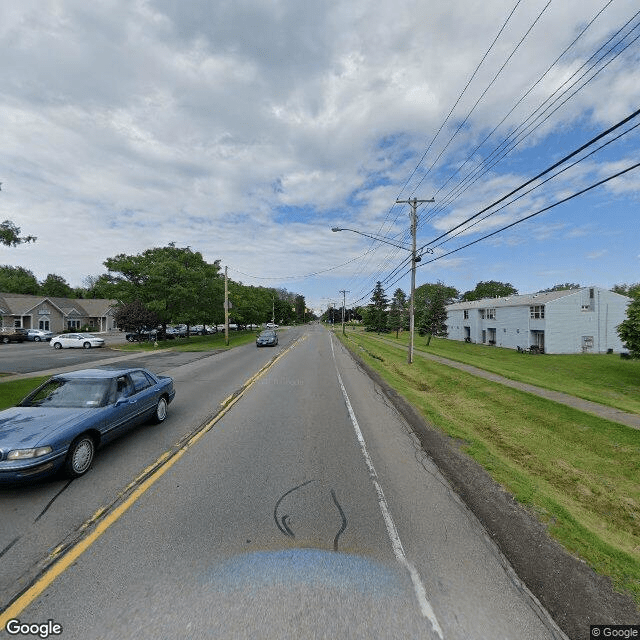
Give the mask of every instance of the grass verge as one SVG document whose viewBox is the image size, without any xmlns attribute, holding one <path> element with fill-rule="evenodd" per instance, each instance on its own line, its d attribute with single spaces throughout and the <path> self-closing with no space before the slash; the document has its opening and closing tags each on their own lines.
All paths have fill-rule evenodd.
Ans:
<svg viewBox="0 0 640 640">
<path fill-rule="evenodd" d="M 557 355 L 552 354 L 538 355 L 523 354 L 511 349 L 468 343 L 440 338 L 432 338 L 430 345 L 426 346 L 426 338 L 416 335 L 414 349 L 474 366 L 510 379 L 565 393 L 632 413 L 640 413 L 640 360 L 624 360 L 616 354 L 579 354 Z M 369 335 L 404 348 L 408 346 L 408 333 L 404 332 L 396 339 L 395 334 Z M 355 332 L 348 331 L 347 335 L 352 336 Z"/>
<path fill-rule="evenodd" d="M 423 415 L 427 421 L 458 441 L 462 449 L 478 462 L 522 504 L 532 511 L 565 548 L 585 561 L 596 571 L 611 578 L 617 589 L 629 593 L 640 605 L 640 431 L 495 383 L 417 356 L 413 365 L 407 365 L 405 353 L 364 333 L 347 333 L 345 342 Z"/>
<path fill-rule="evenodd" d="M 206 351 L 222 349 L 228 349 L 250 343 L 255 341 L 257 333 L 254 331 L 235 331 L 229 333 L 229 346 L 225 345 L 224 333 L 217 333 L 212 335 L 198 336 L 191 336 L 185 339 L 180 339 L 159 341 L 157 348 L 153 342 L 129 343 L 117 346 L 118 350 L 127 351 L 154 351 L 158 349 L 170 349 L 176 351 L 184 351 L 191 352 Z"/>
</svg>

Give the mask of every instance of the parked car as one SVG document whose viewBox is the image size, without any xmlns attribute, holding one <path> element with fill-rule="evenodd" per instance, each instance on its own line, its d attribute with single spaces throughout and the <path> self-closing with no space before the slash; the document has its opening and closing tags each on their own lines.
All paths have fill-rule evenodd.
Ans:
<svg viewBox="0 0 640 640">
<path fill-rule="evenodd" d="M 38 329 L 27 329 L 27 340 L 32 341 L 38 342 L 45 341 L 50 341 L 54 334 L 51 331 Z"/>
<path fill-rule="evenodd" d="M 262 331 L 256 339 L 256 347 L 269 346 L 276 346 L 278 343 L 278 338 L 277 333 L 273 330 L 266 330 Z"/>
<path fill-rule="evenodd" d="M 56 375 L 37 388 L 15 407 L 0 412 L 0 482 L 9 482 L 40 477 L 62 470 L 70 477 L 79 477 L 88 471 L 99 447 L 133 427 L 148 420 L 158 423 L 165 421 L 168 406 L 175 396 L 173 378 L 157 375 L 143 368 L 122 368 L 118 369 L 86 369 Z"/>
<path fill-rule="evenodd" d="M 127 341 L 132 342 L 144 342 L 158 338 L 158 332 L 155 328 L 151 330 L 143 330 L 139 332 L 132 332 L 126 333 L 125 337 Z"/>
<path fill-rule="evenodd" d="M 21 343 L 27 339 L 28 333 L 26 329 L 14 327 L 0 327 L 0 342 L 7 344 L 7 343 L 12 342 L 17 342 Z"/>
<path fill-rule="evenodd" d="M 69 334 L 63 334 L 52 337 L 50 343 L 51 347 L 56 349 L 67 348 L 83 348 L 88 349 L 94 347 L 103 347 L 105 343 L 104 339 L 88 334 L 71 333 Z"/>
<path fill-rule="evenodd" d="M 195 326 L 190 326 L 189 331 L 189 335 L 203 335 L 208 333 L 208 332 L 207 328 L 203 325 L 193 325 Z"/>
<path fill-rule="evenodd" d="M 267 329 L 275 329 L 279 328 L 279 325 L 275 324 L 270 322 L 271 323 L 266 323 L 266 325 L 265 325 Z"/>
</svg>

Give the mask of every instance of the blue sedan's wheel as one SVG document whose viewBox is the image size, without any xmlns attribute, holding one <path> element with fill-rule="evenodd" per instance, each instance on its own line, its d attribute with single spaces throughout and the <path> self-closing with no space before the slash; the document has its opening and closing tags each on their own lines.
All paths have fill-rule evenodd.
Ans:
<svg viewBox="0 0 640 640">
<path fill-rule="evenodd" d="M 157 424 L 162 422 L 166 419 L 167 413 L 167 402 L 165 397 L 163 395 L 158 401 L 154 415 L 153 422 Z"/>
<path fill-rule="evenodd" d="M 92 438 L 86 434 L 76 439 L 70 446 L 65 464 L 65 468 L 68 475 L 73 478 L 80 477 L 88 471 L 92 463 L 95 452 L 95 444 Z"/>
</svg>

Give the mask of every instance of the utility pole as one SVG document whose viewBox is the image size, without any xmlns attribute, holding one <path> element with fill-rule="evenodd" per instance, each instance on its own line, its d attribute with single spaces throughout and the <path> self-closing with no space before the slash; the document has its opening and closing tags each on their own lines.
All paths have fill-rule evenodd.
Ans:
<svg viewBox="0 0 640 640">
<path fill-rule="evenodd" d="M 225 297 L 224 305 L 225 317 L 225 345 L 228 346 L 229 344 L 229 310 L 228 287 L 228 269 L 225 265 L 225 287 L 224 291 Z"/>
<path fill-rule="evenodd" d="M 415 198 L 407 200 L 396 200 L 396 204 L 409 204 L 411 208 L 410 216 L 412 240 L 412 253 L 411 262 L 412 266 L 411 273 L 410 318 L 410 332 L 407 364 L 412 364 L 413 360 L 414 344 L 414 332 L 415 328 L 414 309 L 415 283 L 416 263 L 420 261 L 421 257 L 416 255 L 417 212 L 417 205 L 420 203 L 434 202 L 434 199 L 425 199 L 421 200 Z"/>
<path fill-rule="evenodd" d="M 343 293 L 343 297 L 342 316 L 342 332 L 344 336 L 345 334 L 345 311 L 346 297 L 346 293 L 351 291 L 341 290 L 340 289 L 340 293 Z"/>
</svg>

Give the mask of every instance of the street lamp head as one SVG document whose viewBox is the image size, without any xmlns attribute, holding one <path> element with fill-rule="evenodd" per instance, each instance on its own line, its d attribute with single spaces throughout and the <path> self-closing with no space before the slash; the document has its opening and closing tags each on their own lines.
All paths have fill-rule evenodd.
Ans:
<svg viewBox="0 0 640 640">
<path fill-rule="evenodd" d="M 338 227 L 332 227 L 332 232 L 336 232 L 344 230 Z"/>
</svg>

